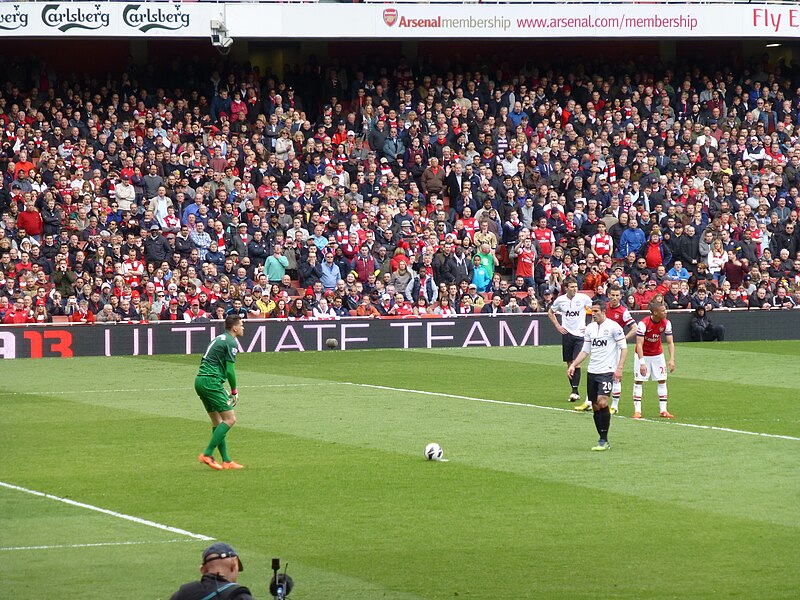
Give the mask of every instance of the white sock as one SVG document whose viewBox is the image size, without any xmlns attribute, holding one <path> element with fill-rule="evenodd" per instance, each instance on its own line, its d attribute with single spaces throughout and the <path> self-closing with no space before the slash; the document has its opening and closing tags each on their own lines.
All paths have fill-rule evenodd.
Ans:
<svg viewBox="0 0 800 600">
<path fill-rule="evenodd" d="M 667 387 L 666 383 L 659 383 L 657 387 L 657 391 L 659 398 L 659 402 L 660 412 L 667 412 Z"/>
<path fill-rule="evenodd" d="M 634 412 L 641 413 L 642 382 L 634 382 L 633 391 Z"/>
<path fill-rule="evenodd" d="M 612 408 L 616 410 L 618 406 L 621 394 L 621 382 L 617 381 L 612 383 L 612 395 L 611 393 L 612 401 Z"/>
</svg>

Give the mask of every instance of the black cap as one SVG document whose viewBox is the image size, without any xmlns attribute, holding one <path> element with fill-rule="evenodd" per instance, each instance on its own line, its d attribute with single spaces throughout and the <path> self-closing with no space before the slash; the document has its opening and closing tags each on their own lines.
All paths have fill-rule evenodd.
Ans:
<svg viewBox="0 0 800 600">
<path fill-rule="evenodd" d="M 237 558 L 239 566 L 239 571 L 244 571 L 241 560 L 236 552 L 229 544 L 222 542 L 216 542 L 203 551 L 203 565 L 218 559 L 223 559 L 233 557 Z"/>
</svg>

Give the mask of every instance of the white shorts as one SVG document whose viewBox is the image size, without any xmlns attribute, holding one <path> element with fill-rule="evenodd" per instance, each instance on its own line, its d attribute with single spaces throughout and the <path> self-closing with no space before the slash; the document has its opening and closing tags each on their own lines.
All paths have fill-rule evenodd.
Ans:
<svg viewBox="0 0 800 600">
<path fill-rule="evenodd" d="M 667 378 L 667 369 L 664 353 L 656 356 L 644 356 L 642 360 L 647 367 L 647 375 L 643 376 L 640 371 L 640 367 L 641 363 L 639 357 L 635 355 L 634 366 L 634 380 L 637 382 L 642 382 L 650 380 L 655 381 L 665 381 Z"/>
</svg>

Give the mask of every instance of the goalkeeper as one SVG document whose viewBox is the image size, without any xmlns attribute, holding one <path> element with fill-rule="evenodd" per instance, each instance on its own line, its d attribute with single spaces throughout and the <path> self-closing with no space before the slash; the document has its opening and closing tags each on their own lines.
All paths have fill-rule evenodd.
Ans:
<svg viewBox="0 0 800 600">
<path fill-rule="evenodd" d="M 243 335 L 244 327 L 241 317 L 232 314 L 225 319 L 225 332 L 213 339 L 202 357 L 199 372 L 195 379 L 195 391 L 202 401 L 212 423 L 212 436 L 207 448 L 199 457 L 199 461 L 216 470 L 229 469 L 242 469 L 243 466 L 231 460 L 227 450 L 226 435 L 236 422 L 234 408 L 238 400 L 238 394 L 235 370 L 235 361 L 238 350 L 237 338 Z M 213 456 L 214 452 L 218 447 L 223 463 L 217 463 Z M 224 388 L 225 380 L 229 383 L 231 391 L 230 396 Z"/>
</svg>

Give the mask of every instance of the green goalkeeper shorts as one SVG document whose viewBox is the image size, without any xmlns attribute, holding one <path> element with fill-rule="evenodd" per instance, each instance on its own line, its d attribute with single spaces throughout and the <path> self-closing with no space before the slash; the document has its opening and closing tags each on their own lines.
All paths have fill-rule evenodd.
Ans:
<svg viewBox="0 0 800 600">
<path fill-rule="evenodd" d="M 233 410 L 233 404 L 221 381 L 213 377 L 201 376 L 197 376 L 194 384 L 196 393 L 200 398 L 207 412 L 220 412 Z"/>
</svg>

